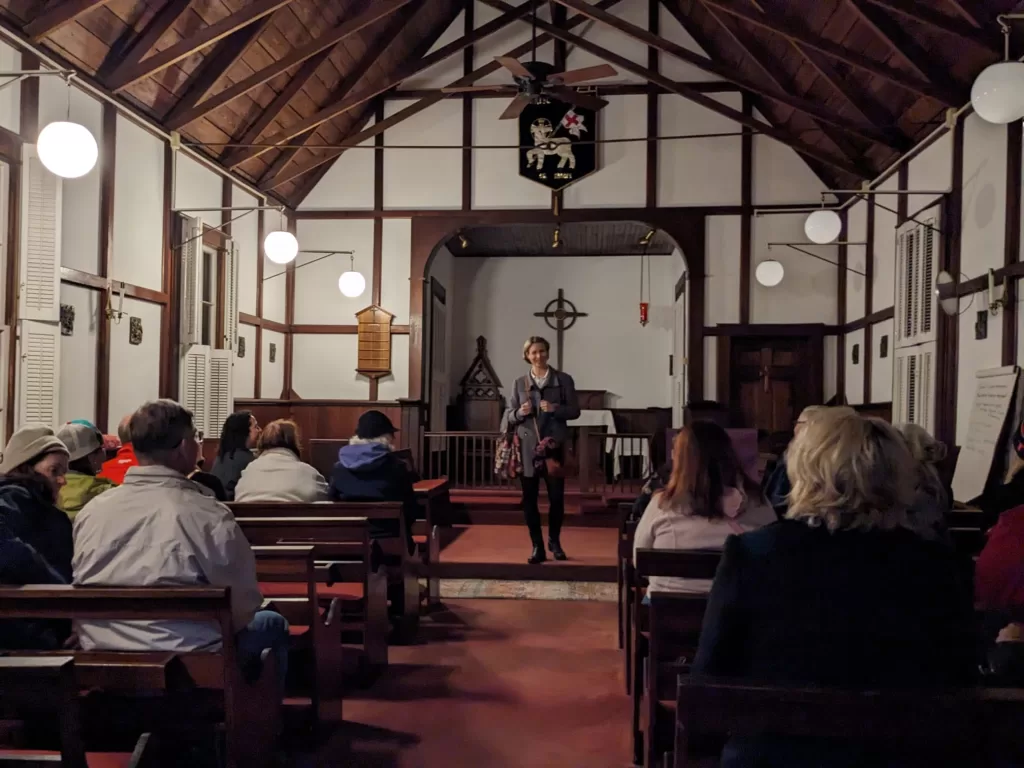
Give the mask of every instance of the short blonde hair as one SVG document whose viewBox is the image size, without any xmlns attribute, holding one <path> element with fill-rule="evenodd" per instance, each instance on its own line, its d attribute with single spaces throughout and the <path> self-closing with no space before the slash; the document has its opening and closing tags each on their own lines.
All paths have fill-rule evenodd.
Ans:
<svg viewBox="0 0 1024 768">
<path fill-rule="evenodd" d="M 801 520 L 813 526 L 824 525 L 831 531 L 843 529 L 891 529 L 899 527 L 917 530 L 908 513 L 915 500 L 916 463 L 898 432 L 886 422 L 872 418 L 862 418 L 851 409 L 831 409 L 810 421 L 788 454 L 787 469 L 792 488 L 787 518 Z"/>
<path fill-rule="evenodd" d="M 550 343 L 544 337 L 538 336 L 530 336 L 524 343 L 522 352 L 524 361 L 529 362 L 528 354 L 530 347 L 534 344 L 542 344 L 547 352 L 550 353 Z"/>
<path fill-rule="evenodd" d="M 301 456 L 301 436 L 297 423 L 291 420 L 279 419 L 271 422 L 263 429 L 258 441 L 257 448 L 260 452 L 277 448 L 284 448 L 289 450 L 297 456 Z"/>
</svg>

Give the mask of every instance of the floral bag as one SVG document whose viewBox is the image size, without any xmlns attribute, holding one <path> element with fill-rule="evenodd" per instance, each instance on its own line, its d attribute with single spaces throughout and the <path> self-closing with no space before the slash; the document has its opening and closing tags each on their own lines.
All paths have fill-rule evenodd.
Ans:
<svg viewBox="0 0 1024 768">
<path fill-rule="evenodd" d="M 519 439 L 514 430 L 510 430 L 496 440 L 494 470 L 496 475 L 503 479 L 514 479 L 522 474 L 522 461 L 520 443 Z"/>
</svg>

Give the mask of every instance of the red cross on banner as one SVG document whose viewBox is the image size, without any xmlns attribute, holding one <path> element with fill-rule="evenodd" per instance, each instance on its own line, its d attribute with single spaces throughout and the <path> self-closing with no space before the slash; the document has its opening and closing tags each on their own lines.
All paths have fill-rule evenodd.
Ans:
<svg viewBox="0 0 1024 768">
<path fill-rule="evenodd" d="M 561 126 L 565 128 L 568 132 L 577 138 L 580 138 L 581 132 L 587 130 L 583 123 L 583 117 L 570 109 L 564 116 L 561 121 Z"/>
</svg>

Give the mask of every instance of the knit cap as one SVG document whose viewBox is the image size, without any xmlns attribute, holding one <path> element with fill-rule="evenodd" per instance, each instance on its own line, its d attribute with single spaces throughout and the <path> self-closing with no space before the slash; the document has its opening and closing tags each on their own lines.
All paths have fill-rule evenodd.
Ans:
<svg viewBox="0 0 1024 768">
<path fill-rule="evenodd" d="M 69 454 L 67 447 L 55 434 L 51 427 L 42 424 L 30 424 L 23 427 L 14 433 L 4 448 L 0 462 L 0 474 L 5 474 L 32 459 L 45 453 L 58 452 Z"/>
</svg>

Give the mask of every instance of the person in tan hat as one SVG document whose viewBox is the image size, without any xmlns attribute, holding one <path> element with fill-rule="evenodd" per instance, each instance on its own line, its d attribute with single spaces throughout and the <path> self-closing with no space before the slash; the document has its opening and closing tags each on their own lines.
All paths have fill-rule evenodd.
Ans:
<svg viewBox="0 0 1024 768">
<path fill-rule="evenodd" d="M 69 464 L 64 486 L 59 490 L 58 505 L 72 520 L 88 501 L 103 492 L 117 486 L 112 481 L 97 476 L 105 458 L 102 435 L 96 428 L 80 423 L 71 422 L 62 426 L 56 435 L 69 450 Z"/>
</svg>

